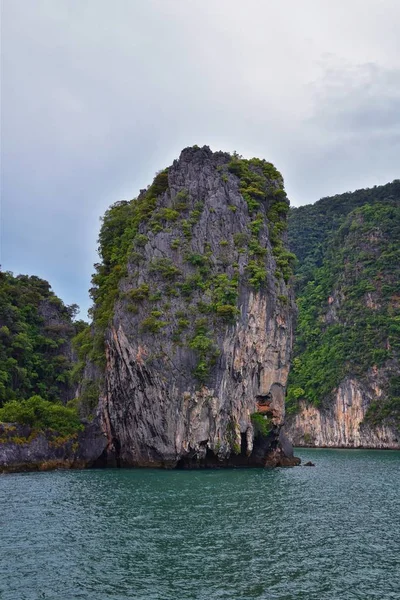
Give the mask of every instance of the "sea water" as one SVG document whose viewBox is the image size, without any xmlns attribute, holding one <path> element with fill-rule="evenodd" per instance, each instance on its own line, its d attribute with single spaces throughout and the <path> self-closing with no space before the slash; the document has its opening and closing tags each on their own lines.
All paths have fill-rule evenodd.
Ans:
<svg viewBox="0 0 400 600">
<path fill-rule="evenodd" d="M 295 453 L 305 462 L 311 460 L 316 466 L 274 470 L 248 469 L 178 471 L 174 470 L 129 470 L 117 469 L 16 474 L 0 476 L 0 599 L 5 600 L 128 600 L 216 600 L 220 599 L 317 600 L 400 600 L 400 452 L 351 450 L 299 450 Z"/>
</svg>

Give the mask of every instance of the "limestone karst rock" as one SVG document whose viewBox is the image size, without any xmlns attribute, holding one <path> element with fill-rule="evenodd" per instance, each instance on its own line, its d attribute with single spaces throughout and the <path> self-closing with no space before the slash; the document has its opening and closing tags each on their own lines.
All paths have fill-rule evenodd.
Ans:
<svg viewBox="0 0 400 600">
<path fill-rule="evenodd" d="M 106 214 L 100 236 L 101 263 L 94 278 L 94 343 L 81 392 L 84 399 L 91 372 L 104 372 L 97 382 L 100 397 L 99 414 L 109 443 L 103 457 L 104 463 L 125 466 L 166 466 L 175 467 L 296 464 L 291 447 L 281 432 L 285 410 L 285 391 L 291 356 L 294 304 L 290 281 L 292 256 L 286 248 L 286 218 L 289 206 L 281 175 L 272 164 L 259 159 L 243 160 L 240 156 L 194 147 L 185 149 L 171 167 L 159 173 L 151 186 L 132 201 L 116 203 Z M 102 367 L 90 367 L 96 361 Z"/>
</svg>

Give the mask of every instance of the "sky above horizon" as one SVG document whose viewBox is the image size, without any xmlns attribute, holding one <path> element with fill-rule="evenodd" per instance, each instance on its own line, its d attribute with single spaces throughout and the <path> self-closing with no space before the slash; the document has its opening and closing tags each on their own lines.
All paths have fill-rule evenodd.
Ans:
<svg viewBox="0 0 400 600">
<path fill-rule="evenodd" d="M 292 206 L 300 206 L 337 193 L 386 183 L 400 177 L 400 4 L 399 0 L 257 0 L 115 0 L 1 0 L 1 266 L 5 270 L 44 277 L 67 304 L 78 303 L 83 319 L 90 304 L 88 293 L 93 265 L 98 260 L 96 249 L 101 216 L 113 201 L 132 198 L 152 181 L 155 172 L 172 163 L 186 146 L 207 144 L 214 150 L 236 151 L 246 157 L 258 156 L 273 162 L 282 173 Z"/>
</svg>

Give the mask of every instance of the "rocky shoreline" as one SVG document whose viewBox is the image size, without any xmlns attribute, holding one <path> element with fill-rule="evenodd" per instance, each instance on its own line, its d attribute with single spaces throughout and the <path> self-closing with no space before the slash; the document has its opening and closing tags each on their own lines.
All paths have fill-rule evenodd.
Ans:
<svg viewBox="0 0 400 600">
<path fill-rule="evenodd" d="M 69 469 L 82 469 L 94 466 L 99 459 L 106 445 L 106 441 L 97 423 L 86 423 L 84 430 L 73 436 L 62 437 L 50 432 L 37 432 L 26 425 L 0 423 L 0 473 L 10 473 L 32 471 L 46 471 L 60 468 Z"/>
<path fill-rule="evenodd" d="M 254 464 L 254 460 L 244 457 L 233 462 L 226 459 L 218 460 L 213 456 L 209 456 L 200 461 L 194 458 L 192 462 L 187 461 L 183 462 L 178 461 L 174 463 L 162 462 L 158 464 L 124 465 L 109 462 L 105 458 L 105 454 L 107 443 L 106 435 L 101 431 L 98 421 L 87 423 L 84 430 L 75 436 L 63 437 L 58 436 L 52 432 L 36 432 L 26 425 L 14 424 L 0 424 L 0 474 L 24 472 L 47 471 L 63 469 L 113 468 L 144 468 L 150 465 L 152 468 L 187 469 L 250 467 L 261 467 L 268 468 L 297 466 L 301 463 L 300 459 L 294 456 L 292 446 L 281 431 L 280 435 L 280 447 L 268 453 L 263 463 Z"/>
</svg>

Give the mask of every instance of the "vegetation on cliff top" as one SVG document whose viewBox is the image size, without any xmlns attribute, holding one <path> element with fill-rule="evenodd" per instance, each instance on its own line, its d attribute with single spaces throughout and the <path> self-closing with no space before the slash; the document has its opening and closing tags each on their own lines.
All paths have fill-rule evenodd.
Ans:
<svg viewBox="0 0 400 600">
<path fill-rule="evenodd" d="M 261 202 L 268 202 L 268 208 L 267 215 L 269 236 L 277 267 L 277 277 L 282 276 L 287 283 L 291 275 L 295 257 L 286 247 L 282 235 L 287 229 L 287 215 L 289 211 L 289 203 L 284 189 L 282 176 L 272 163 L 256 158 L 246 160 L 235 154 L 228 165 L 228 170 L 240 178 L 240 193 L 247 202 L 250 213 L 256 216 L 251 225 L 252 236 L 249 245 L 253 250 L 254 259 L 248 263 L 249 283 L 258 289 L 265 281 L 266 277 L 262 249 L 259 245 L 258 235 L 263 224 L 264 215 L 259 212 Z M 266 189 L 265 179 L 278 183 L 271 189 Z"/>
<path fill-rule="evenodd" d="M 300 259 L 297 271 L 298 306 L 299 310 L 293 362 L 288 391 L 288 411 L 296 410 L 299 399 L 305 399 L 319 405 L 328 399 L 345 376 L 354 376 L 360 379 L 366 378 L 372 369 L 385 367 L 387 381 L 382 399 L 371 404 L 366 419 L 376 425 L 385 418 L 400 423 L 400 393 L 396 382 L 398 378 L 400 343 L 400 297 L 398 284 L 400 272 L 400 182 L 396 181 L 391 184 L 370 190 L 363 190 L 321 201 L 312 206 L 293 209 L 289 223 L 289 237 L 292 249 L 298 252 Z"/>
</svg>

